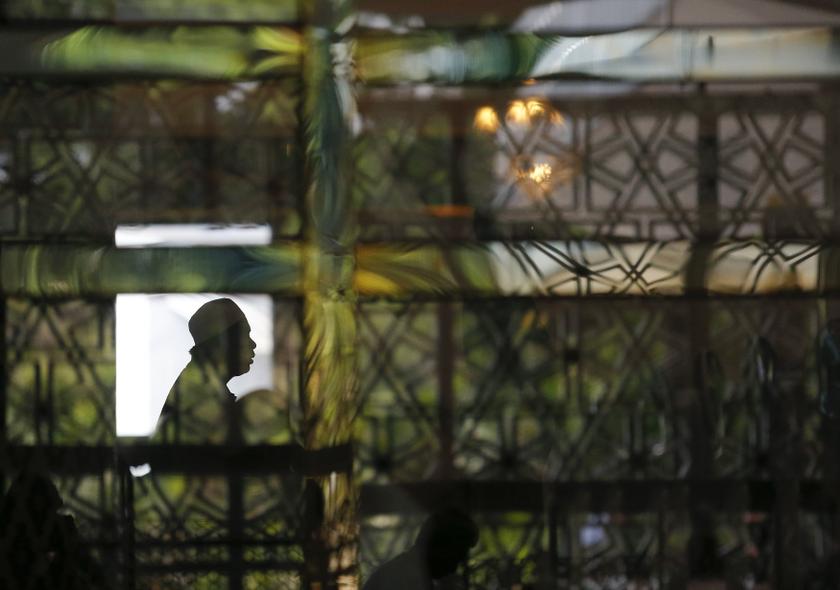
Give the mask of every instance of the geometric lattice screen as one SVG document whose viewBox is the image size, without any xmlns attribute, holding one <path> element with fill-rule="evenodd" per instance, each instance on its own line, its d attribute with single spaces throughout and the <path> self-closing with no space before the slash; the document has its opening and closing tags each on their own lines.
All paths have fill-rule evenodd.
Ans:
<svg viewBox="0 0 840 590">
<path fill-rule="evenodd" d="M 13 547 L 40 548 L 29 556 L 37 583 L 95 588 L 162 589 L 361 588 L 373 570 L 410 547 L 428 514 L 446 505 L 467 510 L 479 527 L 479 541 L 446 588 L 837 588 L 840 361 L 837 189 L 838 105 L 831 29 L 761 32 L 791 51 L 759 59 L 761 35 L 673 26 L 657 35 L 628 24 L 625 33 L 540 28 L 505 3 L 485 9 L 453 7 L 451 24 L 429 7 L 383 7 L 380 2 L 200 2 L 180 8 L 165 2 L 10 2 L 0 10 L 5 22 L 26 25 L 0 32 L 0 143 L 0 313 L 4 336 L 0 439 L 0 587 L 19 585 Z M 165 438 L 117 436 L 118 294 L 263 296 L 272 348 L 265 390 L 249 393 L 238 412 L 220 412 L 209 372 L 186 379 L 163 409 L 174 434 Z M 117 228 L 167 226 L 197 229 L 261 228 L 271 234 L 262 243 L 116 243 Z M 724 70 L 717 60 L 737 33 L 736 55 Z"/>
</svg>

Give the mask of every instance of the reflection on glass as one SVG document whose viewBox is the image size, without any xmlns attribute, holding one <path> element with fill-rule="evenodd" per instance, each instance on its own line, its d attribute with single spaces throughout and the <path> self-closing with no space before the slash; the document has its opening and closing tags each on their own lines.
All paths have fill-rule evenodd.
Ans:
<svg viewBox="0 0 840 590">
<path fill-rule="evenodd" d="M 190 360 L 189 352 L 195 343 L 188 327 L 188 321 L 201 306 L 222 295 L 207 293 L 191 294 L 119 294 L 116 300 L 116 354 L 117 358 L 116 395 L 116 428 L 118 436 L 149 436 L 153 431 L 167 395 L 179 374 Z M 244 226 L 216 227 L 208 225 L 170 225 L 122 227 L 116 231 L 117 246 L 124 247 L 220 245 L 263 245 L 270 242 L 271 233 L 268 226 Z M 268 295 L 230 295 L 230 299 L 241 308 L 251 327 L 251 336 L 256 344 L 255 357 L 249 372 L 231 379 L 228 386 L 233 394 L 239 397 L 256 390 L 270 390 L 273 385 L 272 363 L 273 359 L 273 303 Z"/>
<path fill-rule="evenodd" d="M 221 294 L 171 294 L 149 295 L 122 294 L 117 297 L 116 311 L 117 353 L 117 395 L 116 408 L 118 436 L 149 436 L 154 430 L 156 422 L 167 396 L 180 372 L 190 360 L 189 350 L 193 347 L 194 341 L 188 329 L 188 321 L 203 304 L 219 298 Z M 248 372 L 229 381 L 228 388 L 238 398 L 253 391 L 272 389 L 273 339 L 272 335 L 273 309 L 271 298 L 266 295 L 230 295 L 230 299 L 242 309 L 252 329 L 251 336 L 256 344 L 254 363 Z"/>
</svg>

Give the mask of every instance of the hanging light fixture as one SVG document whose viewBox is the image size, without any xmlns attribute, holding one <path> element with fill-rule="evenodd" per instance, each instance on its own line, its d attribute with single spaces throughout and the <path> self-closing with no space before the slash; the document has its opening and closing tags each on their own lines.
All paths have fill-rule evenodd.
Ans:
<svg viewBox="0 0 840 590">
<path fill-rule="evenodd" d="M 474 126 L 479 130 L 485 132 L 492 133 L 497 131 L 499 127 L 499 119 L 495 109 L 489 106 L 484 106 L 477 109 L 474 119 Z"/>
<path fill-rule="evenodd" d="M 503 118 L 507 134 L 519 135 L 523 133 L 529 133 L 538 125 L 548 126 L 546 133 L 553 133 L 566 127 L 566 117 L 544 100 L 536 97 L 512 100 L 502 112 L 497 111 L 494 107 L 485 105 L 476 109 L 473 126 L 482 133 L 499 134 Z M 552 187 L 571 182 L 579 170 L 579 157 L 570 150 L 554 154 L 517 154 L 511 158 L 511 172 L 516 180 L 529 195 L 535 198 L 545 197 Z"/>
</svg>

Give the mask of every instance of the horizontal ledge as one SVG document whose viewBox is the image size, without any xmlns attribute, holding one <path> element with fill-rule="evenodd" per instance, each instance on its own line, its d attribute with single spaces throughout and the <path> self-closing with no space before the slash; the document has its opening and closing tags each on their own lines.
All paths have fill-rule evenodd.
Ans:
<svg viewBox="0 0 840 590">
<path fill-rule="evenodd" d="M 136 564 L 137 574 L 141 575 L 171 573 L 210 572 L 218 572 L 225 575 L 230 572 L 232 566 L 231 561 L 219 560 L 198 562 L 194 561 L 159 564 Z M 239 565 L 243 573 L 253 571 L 271 571 L 299 573 L 303 567 L 303 563 L 290 561 L 242 561 Z"/>
<path fill-rule="evenodd" d="M 717 512 L 765 512 L 773 510 L 776 499 L 776 482 L 765 480 L 716 479 L 699 481 L 659 480 L 631 480 L 564 482 L 547 483 L 535 481 L 453 481 L 412 483 L 387 485 L 369 484 L 362 485 L 360 514 L 364 516 L 425 512 L 454 504 L 472 512 L 516 512 L 593 513 L 602 512 L 647 513 L 664 511 L 687 511 L 701 506 Z M 840 481 L 798 480 L 800 509 L 811 511 L 835 511 L 840 509 Z"/>
<path fill-rule="evenodd" d="M 185 15 L 181 16 L 142 15 L 132 16 L 125 15 L 95 16 L 91 15 L 70 18 L 22 16 L 22 17 L 4 15 L 0 11 L 0 35 L 5 29 L 19 31 L 33 31 L 42 34 L 53 32 L 65 33 L 69 30 L 90 26 L 138 29 L 145 27 L 217 27 L 221 26 L 238 27 L 266 26 L 271 27 L 280 26 L 294 28 L 301 28 L 306 24 L 296 15 L 283 18 L 262 19 L 252 16 L 244 16 L 240 18 L 205 18 Z"/>
<path fill-rule="evenodd" d="M 335 472 L 349 473 L 352 468 L 352 447 L 348 444 L 308 451 L 297 445 L 256 445 L 237 448 L 207 445 L 164 445 L 139 444 L 125 447 L 91 446 L 33 446 L 13 445 L 6 448 L 6 456 L 2 463 L 6 468 L 19 468 L 30 465 L 44 466 L 50 473 L 69 475 L 96 474 L 133 465 L 150 464 L 154 473 L 167 473 L 189 475 L 225 476 L 230 474 L 257 475 L 298 473 L 303 476 L 324 476 Z"/>
<path fill-rule="evenodd" d="M 368 243 L 356 245 L 352 253 L 333 254 L 297 241 L 264 246 L 129 248 L 59 245 L 4 244 L 0 253 L 0 295 L 42 298 L 106 297 L 124 293 L 193 293 L 198 292 L 265 293 L 287 296 L 321 293 L 338 264 L 352 276 L 352 289 L 358 297 L 403 300 L 418 296 L 427 298 L 534 297 L 565 299 L 587 297 L 768 296 L 835 296 L 840 294 L 840 245 L 834 242 L 806 240 L 747 240 L 711 242 L 671 241 L 620 242 L 589 240 L 547 240 L 428 243 Z M 331 272 L 315 286 L 303 280 L 306 264 Z"/>
<path fill-rule="evenodd" d="M 360 78 L 369 86 L 415 83 L 458 84 L 522 82 L 534 79 L 621 80 L 631 82 L 688 82 L 798 80 L 835 80 L 840 78 L 840 53 L 834 43 L 837 29 L 829 19 L 816 26 L 750 28 L 678 27 L 641 23 L 643 27 L 587 37 L 532 32 L 474 33 L 420 29 L 404 34 L 368 34 L 355 32 L 354 58 Z M 8 27 L 0 33 L 0 75 L 111 77 L 120 75 L 235 80 L 301 74 L 301 58 L 312 42 L 287 26 L 227 26 L 225 35 L 218 34 L 221 27 L 126 26 L 79 26 L 46 34 Z"/>
<path fill-rule="evenodd" d="M 121 248 L 112 246 L 7 244 L 0 251 L 0 292 L 6 295 L 57 297 L 84 296 L 111 296 L 121 293 L 222 292 L 295 294 L 299 291 L 300 271 L 300 248 L 291 243 L 268 246 Z"/>
<path fill-rule="evenodd" d="M 740 7 L 737 0 L 705 0 L 699 10 L 695 0 L 671 0 L 660 2 L 643 2 L 626 0 L 618 11 L 615 3 L 601 3 L 591 0 L 563 2 L 561 7 L 539 0 L 497 0 L 491 3 L 481 0 L 466 0 L 456 3 L 439 0 L 359 0 L 355 6 L 360 11 L 375 13 L 399 22 L 407 17 L 421 18 L 427 27 L 494 28 L 517 26 L 530 30 L 575 32 L 579 34 L 595 34 L 602 31 L 621 30 L 640 25 L 712 26 L 762 27 L 772 25 L 820 26 L 833 22 L 840 22 L 837 5 L 830 0 L 783 0 L 765 4 L 749 3 L 750 9 Z"/>
<path fill-rule="evenodd" d="M 54 28 L 45 32 L 34 28 L 23 28 L 12 25 L 0 28 L 0 75 L 47 78 L 68 76 L 112 80 L 121 76 L 136 78 L 158 77 L 215 80 L 250 80 L 300 76 L 303 52 L 306 43 L 300 31 L 288 26 L 251 26 L 239 23 L 224 27 L 215 26 L 174 26 L 170 23 L 110 25 L 77 25 L 68 21 L 63 29 Z"/>
<path fill-rule="evenodd" d="M 402 83 L 464 84 L 559 79 L 623 80 L 629 82 L 684 82 L 802 80 L 830 80 L 840 78 L 840 58 L 833 41 L 837 29 L 830 26 L 746 28 L 650 26 L 643 25 L 608 34 L 587 36 L 544 34 L 525 32 L 464 35 L 456 32 L 412 32 L 396 42 L 393 38 L 359 37 L 357 59 L 360 75 L 368 85 L 388 85 Z"/>
<path fill-rule="evenodd" d="M 154 552 L 163 549 L 175 550 L 206 549 L 236 545 L 246 548 L 253 547 L 270 547 L 276 549 L 283 549 L 299 547 L 302 539 L 298 536 L 299 530 L 291 526 L 288 528 L 289 536 L 276 535 L 271 537 L 245 536 L 235 539 L 228 536 L 178 540 L 169 540 L 150 537 L 142 537 L 132 543 L 135 553 L 148 552 Z M 115 533 L 110 540 L 102 537 L 95 539 L 82 539 L 82 544 L 88 548 L 112 549 L 125 548 L 125 540 Z M 287 563 L 287 560 L 264 560 L 250 563 L 267 564 Z"/>
</svg>

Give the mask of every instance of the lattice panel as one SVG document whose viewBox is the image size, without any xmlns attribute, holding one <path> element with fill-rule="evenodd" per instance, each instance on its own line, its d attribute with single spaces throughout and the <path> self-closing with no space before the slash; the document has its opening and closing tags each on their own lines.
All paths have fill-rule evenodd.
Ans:
<svg viewBox="0 0 840 590">
<path fill-rule="evenodd" d="M 291 139 L 297 122 L 298 81 L 291 79 L 225 83 L 213 82 L 169 80 L 110 82 L 90 81 L 86 83 L 33 81 L 14 78 L 4 85 L 0 102 L 0 125 L 6 133 L 27 132 L 34 137 L 53 137 L 74 132 L 87 136 L 104 137 L 120 136 L 169 138 L 176 137 L 238 137 Z"/>
<path fill-rule="evenodd" d="M 534 479 L 544 476 L 546 468 L 545 459 L 550 456 L 554 438 L 562 427 L 562 363 L 575 359 L 563 353 L 565 342 L 548 319 L 531 308 L 480 306 L 464 306 L 459 315 L 456 332 L 458 356 L 456 367 L 457 396 L 456 401 L 457 423 L 456 464 L 465 476 L 487 479 L 512 478 Z M 555 420 L 544 420 L 547 415 L 555 416 Z"/>
<path fill-rule="evenodd" d="M 135 529 L 138 542 L 155 541 L 167 544 L 186 544 L 181 555 L 174 556 L 171 548 L 149 549 L 149 560 L 163 559 L 167 553 L 180 561 L 200 561 L 226 558 L 228 549 L 217 544 L 209 544 L 205 547 L 200 547 L 204 542 L 229 538 L 228 517 L 228 487 L 224 477 L 194 477 L 179 475 L 153 474 L 135 480 Z"/>
<path fill-rule="evenodd" d="M 595 514 L 590 513 L 571 516 L 558 527 L 558 547 L 563 561 L 571 566 L 568 570 L 572 579 L 586 587 L 620 588 L 634 583 L 643 587 L 656 586 L 670 577 L 676 564 L 667 562 L 667 548 L 662 546 L 663 532 L 667 535 L 673 525 L 664 515 L 649 514 L 629 515 L 603 513 Z"/>
<path fill-rule="evenodd" d="M 115 386 L 113 324 L 113 307 L 111 302 L 78 302 L 52 303 L 19 300 L 7 300 L 6 349 L 8 370 L 6 412 L 8 441 L 22 444 L 75 444 L 110 443 L 114 436 L 114 391 Z"/>
<path fill-rule="evenodd" d="M 160 567 L 183 572 L 187 576 L 196 569 L 218 569 L 243 576 L 246 585 L 273 580 L 289 585 L 297 576 L 302 564 L 301 517 L 304 511 L 303 479 L 299 476 L 223 477 L 156 474 L 153 467 L 152 473 L 134 480 L 135 508 L 134 526 L 139 571 L 151 572 Z M 231 494 L 240 494 L 241 514 L 232 507 Z M 237 571 L 233 569 L 234 552 L 241 563 Z"/>
<path fill-rule="evenodd" d="M 243 588 L 246 590 L 260 590 L 264 588 L 275 588 L 278 590 L 298 590 L 301 586 L 302 582 L 299 574 L 287 572 L 255 572 L 247 574 L 243 581 Z"/>
<path fill-rule="evenodd" d="M 185 588 L 193 588 L 203 590 L 226 590 L 229 586 L 229 581 L 224 572 L 192 572 L 188 573 L 172 573 L 138 575 L 137 582 L 137 588 L 148 588 L 158 590 L 179 590 Z"/>
<path fill-rule="evenodd" d="M 676 328 L 687 313 L 676 306 L 626 305 L 622 307 L 566 304 L 482 304 L 456 305 L 451 336 L 441 336 L 438 309 L 430 305 L 364 305 L 361 340 L 374 365 L 363 364 L 364 415 L 359 450 L 366 480 L 397 481 L 428 478 L 442 468 L 441 446 L 441 404 L 452 404 L 454 466 L 461 477 L 484 479 L 512 478 L 569 480 L 632 477 L 674 477 L 686 472 L 688 461 L 684 429 L 679 428 L 679 415 L 668 393 L 668 372 L 687 371 L 690 364 L 682 335 Z M 438 347 L 451 348 L 454 359 L 450 376 L 441 373 Z M 441 379 L 449 380 L 454 394 L 451 402 L 440 399 Z M 417 455 L 424 459 L 414 467 Z"/>
<path fill-rule="evenodd" d="M 437 100 L 440 125 L 429 125 L 429 111 L 400 101 L 400 111 L 371 100 L 356 147 L 354 194 L 362 215 L 366 238 L 429 236 L 496 238 L 591 238 L 643 240 L 696 239 L 702 221 L 725 237 L 751 238 L 758 237 L 784 238 L 826 235 L 831 226 L 833 208 L 824 165 L 827 136 L 824 112 L 809 96 L 774 97 L 772 102 L 747 97 L 732 99 L 705 96 L 692 101 L 676 97 L 657 97 L 655 108 L 637 99 L 604 99 L 598 102 L 552 101 L 537 96 L 480 104 L 454 101 L 442 95 Z M 447 162 L 418 156 L 432 150 Z M 707 191 L 702 209 L 699 190 Z M 392 195 L 386 202 L 382 190 Z"/>
<path fill-rule="evenodd" d="M 141 588 L 151 588 L 157 590 L 179 590 L 183 588 L 194 588 L 202 590 L 224 590 L 229 587 L 229 581 L 222 572 L 208 572 L 205 573 L 146 575 L 138 577 L 137 586 Z M 243 584 L 243 588 L 250 590 L 255 590 L 268 587 L 284 590 L 298 589 L 300 581 L 297 576 L 283 572 L 279 573 L 260 573 L 248 575 Z"/>
<path fill-rule="evenodd" d="M 121 544 L 125 528 L 123 523 L 119 521 L 120 507 L 117 477 L 112 469 L 96 475 L 80 476 L 74 477 L 66 476 L 56 479 L 57 487 L 67 508 L 73 517 L 86 550 L 90 552 L 91 557 L 101 570 L 103 579 L 112 587 L 119 585 L 124 572 L 122 568 L 113 567 L 113 564 L 125 565 L 126 557 L 121 550 Z"/>
<path fill-rule="evenodd" d="M 650 304 L 625 301 L 620 306 L 596 303 L 480 303 L 455 305 L 450 332 L 441 332 L 440 307 L 429 304 L 367 304 L 362 307 L 363 389 L 364 408 L 359 431 L 359 457 L 365 482 L 412 481 L 433 478 L 445 467 L 443 412 L 451 412 L 454 466 L 459 477 L 474 479 L 520 479 L 562 481 L 639 478 L 682 479 L 693 470 L 692 452 L 713 458 L 708 477 L 771 477 L 770 458 L 789 448 L 802 477 L 818 476 L 823 445 L 816 366 L 819 310 L 812 301 L 782 300 L 760 304 L 716 301 L 699 308 L 688 303 Z M 702 329 L 710 332 L 692 348 L 686 332 L 697 313 L 706 313 Z M 439 349 L 452 350 L 453 364 L 448 376 Z M 787 426 L 773 426 L 774 415 L 792 419 Z M 453 392 L 451 402 L 442 397 L 447 381 Z M 691 447 L 699 435 L 705 450 Z M 696 384 L 698 366 L 703 385 Z"/>
<path fill-rule="evenodd" d="M 821 590 L 830 588 L 838 580 L 837 557 L 838 522 L 836 512 L 799 512 L 799 523 L 803 532 L 800 537 L 802 545 L 799 557 L 801 561 L 801 569 L 803 573 L 803 587 L 813 588 Z"/>
<path fill-rule="evenodd" d="M 375 357 L 392 370 L 369 369 L 363 390 L 367 395 L 358 454 L 365 482 L 394 483 L 388 500 L 403 507 L 368 517 L 363 528 L 362 571 L 367 572 L 410 546 L 421 518 L 405 520 L 405 509 L 420 509 L 409 497 L 401 498 L 400 484 L 421 480 L 435 486 L 446 463 L 446 424 L 451 422 L 455 475 L 476 488 L 506 480 L 544 485 L 542 498 L 527 513 L 498 515 L 521 528 L 507 530 L 482 503 L 469 503 L 474 517 L 481 522 L 481 545 L 471 556 L 467 587 L 511 588 L 539 584 L 541 579 L 565 580 L 588 587 L 686 585 L 692 553 L 711 578 L 734 584 L 771 583 L 778 563 L 773 541 L 781 534 L 776 515 L 766 509 L 776 501 L 749 493 L 746 482 L 758 482 L 768 494 L 781 473 L 810 481 L 824 473 L 827 418 L 821 413 L 816 364 L 821 321 L 818 301 L 780 298 L 761 302 L 731 300 L 691 301 L 553 302 L 369 303 L 362 305 L 364 358 Z M 798 521 L 803 580 L 829 575 L 834 522 L 801 509 L 791 522 Z M 694 478 L 742 484 L 724 497 L 695 495 Z M 629 491 L 628 481 L 686 483 L 680 488 L 656 487 L 657 498 Z M 395 444 L 402 436 L 427 453 L 425 472 L 410 466 L 411 446 Z M 580 501 L 610 506 L 621 498 L 627 507 L 587 515 Z M 800 507 L 825 499 L 810 488 L 801 490 Z M 390 405 L 391 425 L 374 411 L 376 398 Z M 553 484 L 576 486 L 577 493 L 553 495 Z M 415 376 L 437 372 L 437 389 Z M 556 553 L 548 552 L 547 530 L 554 530 Z M 503 501 L 488 488 L 483 501 Z M 437 394 L 429 400 L 419 394 L 425 386 Z M 454 393 L 450 401 L 443 397 L 450 379 Z M 712 524 L 692 530 L 700 517 Z M 386 488 L 367 490 L 379 499 Z M 646 513 L 658 504 L 661 512 Z"/>
<path fill-rule="evenodd" d="M 544 528 L 542 515 L 538 513 L 511 513 L 487 513 L 477 516 L 477 522 L 479 529 L 479 543 L 471 553 L 465 575 L 469 580 L 469 588 L 511 588 L 517 585 L 532 585 L 545 578 L 544 572 L 546 557 L 542 545 Z"/>
<path fill-rule="evenodd" d="M 499 513 L 471 514 L 479 528 L 479 542 L 471 552 L 469 562 L 460 568 L 447 587 L 468 589 L 528 587 L 546 578 L 546 555 L 541 545 L 545 529 L 541 514 L 521 513 Z M 372 515 L 362 523 L 360 568 L 363 582 L 378 567 L 412 547 L 424 519 L 424 514 Z"/>
<path fill-rule="evenodd" d="M 121 524 L 116 521 L 118 510 L 118 483 L 114 471 L 108 470 L 96 475 L 78 476 L 61 476 L 55 480 L 56 486 L 65 504 L 74 517 L 81 536 L 93 543 L 116 542 L 117 527 Z"/>
<path fill-rule="evenodd" d="M 475 511 L 471 514 L 479 529 L 479 542 L 471 552 L 469 561 L 449 583 L 455 588 L 485 588 L 500 589 L 531 588 L 550 583 L 562 583 L 589 588 L 657 587 L 686 584 L 685 551 L 692 531 L 684 516 L 674 513 L 578 513 L 571 515 L 556 514 L 550 519 L 541 506 L 532 512 Z M 750 576 L 760 581 L 761 560 L 767 558 L 768 547 L 754 545 L 759 536 L 752 521 L 767 523 L 766 515 L 735 515 L 722 517 L 712 528 L 713 552 L 720 566 L 720 578 L 744 581 Z M 363 522 L 361 541 L 361 572 L 363 581 L 378 567 L 412 546 L 423 520 L 421 513 L 370 516 Z"/>
<path fill-rule="evenodd" d="M 471 552 L 469 561 L 449 583 L 451 588 L 505 588 L 530 587 L 542 580 L 547 580 L 547 556 L 541 546 L 545 530 L 541 513 L 497 513 L 471 514 L 479 528 L 479 542 Z M 363 523 L 361 541 L 361 566 L 362 580 L 367 579 L 375 569 L 390 559 L 411 548 L 423 521 L 422 515 L 415 514 L 371 516 Z M 564 579 L 565 575 L 554 580 Z"/>
<path fill-rule="evenodd" d="M 458 433 L 457 460 L 469 476 L 493 479 L 512 476 L 568 480 L 632 477 L 675 477 L 684 459 L 683 436 L 674 426 L 675 411 L 662 380 L 662 372 L 681 365 L 679 337 L 669 331 L 667 314 L 650 306 L 546 306 L 512 305 L 464 307 L 457 382 L 462 384 L 457 396 Z"/>
<path fill-rule="evenodd" d="M 712 355 L 707 371 L 708 390 L 705 399 L 709 402 L 705 409 L 709 423 L 709 443 L 715 451 L 714 475 L 719 477 L 756 478 L 769 477 L 772 473 L 772 460 L 790 451 L 796 459 L 784 471 L 802 477 L 818 477 L 821 471 L 820 458 L 823 452 L 823 436 L 820 431 L 823 419 L 818 399 L 817 358 L 817 335 L 820 325 L 817 304 L 808 301 L 780 300 L 761 304 L 727 301 L 714 302 L 709 311 L 709 349 Z M 784 411 L 790 415 L 789 433 L 780 433 L 773 423 L 773 412 Z M 783 410 L 773 408 L 780 397 L 789 398 L 792 405 Z"/>
<path fill-rule="evenodd" d="M 692 236 L 696 222 L 698 161 L 696 148 L 698 121 L 694 113 L 682 111 L 647 112 L 630 110 L 616 115 L 598 114 L 587 121 L 588 202 L 586 207 L 602 219 L 598 232 L 613 236 L 649 236 L 656 239 L 669 239 Z"/>
<path fill-rule="evenodd" d="M 201 590 L 225 590 L 229 587 L 230 583 L 224 572 L 146 574 L 138 576 L 136 584 L 138 588 L 148 588 L 156 590 L 179 590 L 185 588 L 195 588 Z M 260 571 L 246 574 L 240 586 L 246 590 L 261 590 L 265 588 L 275 588 L 279 590 L 298 590 L 301 586 L 300 574 L 281 571 Z"/>
<path fill-rule="evenodd" d="M 656 513 L 625 514 L 619 513 L 595 513 L 574 515 L 560 525 L 558 537 L 561 554 L 571 563 L 572 581 L 587 587 L 619 588 L 634 587 L 684 587 L 691 579 L 686 554 L 692 554 L 708 568 L 701 578 L 712 584 L 724 582 L 738 586 L 753 583 L 767 583 L 773 547 L 767 542 L 773 536 L 770 529 L 772 516 L 764 513 L 709 513 L 703 530 L 693 530 L 686 513 L 662 512 Z"/>
<path fill-rule="evenodd" d="M 247 539 L 266 541 L 266 546 L 252 548 L 247 552 L 250 562 L 271 559 L 282 561 L 294 561 L 302 559 L 300 551 L 300 529 L 305 508 L 305 499 L 303 491 L 303 477 L 292 474 L 284 476 L 247 477 L 244 482 L 243 503 L 245 529 L 244 533 Z"/>
<path fill-rule="evenodd" d="M 383 304 L 363 307 L 359 327 L 361 376 L 360 381 L 360 406 L 363 410 L 358 423 L 357 436 L 360 442 L 357 452 L 362 468 L 361 477 L 366 480 L 398 478 L 421 479 L 428 477 L 437 468 L 433 458 L 439 453 L 437 414 L 437 385 L 435 377 L 437 333 L 435 308 L 431 305 L 408 306 Z"/>
<path fill-rule="evenodd" d="M 18 209 L 16 199 L 16 192 L 14 186 L 14 170 L 13 166 L 14 156 L 14 150 L 13 143 L 8 141 L 2 141 L 0 144 L 0 236 L 8 235 L 15 232 L 19 223 L 18 218 Z"/>
<path fill-rule="evenodd" d="M 718 119 L 719 151 L 718 188 L 726 235 L 741 238 L 759 235 L 788 237 L 799 236 L 816 237 L 826 235 L 834 213 L 834 207 L 827 193 L 825 173 L 826 126 L 824 114 L 801 105 L 797 110 L 746 109 L 722 113 Z"/>
<path fill-rule="evenodd" d="M 446 114 L 435 110 L 419 109 L 412 118 L 394 118 L 369 122 L 369 129 L 357 139 L 353 146 L 354 172 L 352 189 L 353 201 L 362 211 L 362 220 L 368 225 L 367 215 L 377 219 L 383 213 L 402 214 L 434 211 L 435 207 L 450 204 L 452 194 L 452 133 L 451 122 Z M 398 227 L 390 228 L 380 223 L 366 230 L 367 237 L 402 237 L 406 235 L 423 236 L 425 231 Z"/>
<path fill-rule="evenodd" d="M 161 81 L 153 84 L 92 84 L 88 86 L 17 83 L 6 86 L 0 96 L 0 126 L 9 140 L 0 149 L 0 207 L 4 211 L 2 233 L 9 237 L 59 235 L 97 241 L 111 241 L 116 224 L 150 222 L 271 223 L 276 235 L 296 236 L 301 223 L 295 199 L 297 160 L 295 143 L 297 92 L 293 82 L 210 84 Z"/>
<path fill-rule="evenodd" d="M 697 117 L 692 112 L 664 110 L 653 111 L 618 109 L 611 113 L 592 112 L 573 106 L 567 111 L 538 100 L 513 101 L 505 112 L 498 113 L 499 128 L 491 133 L 480 128 L 472 133 L 464 161 L 471 202 L 481 218 L 493 220 L 502 234 L 517 230 L 520 235 L 594 236 L 657 239 L 676 239 L 692 237 L 696 224 L 698 159 L 697 154 Z M 496 148 L 491 164 L 481 157 L 490 144 Z"/>
<path fill-rule="evenodd" d="M 111 221 L 120 209 L 133 206 L 138 202 L 141 183 L 139 179 L 140 165 L 139 149 L 136 144 L 120 142 L 97 143 L 81 141 L 29 141 L 27 157 L 31 164 L 31 180 L 30 197 L 27 208 L 27 227 L 34 235 L 75 233 L 87 236 L 111 234 L 115 224 Z"/>
</svg>

